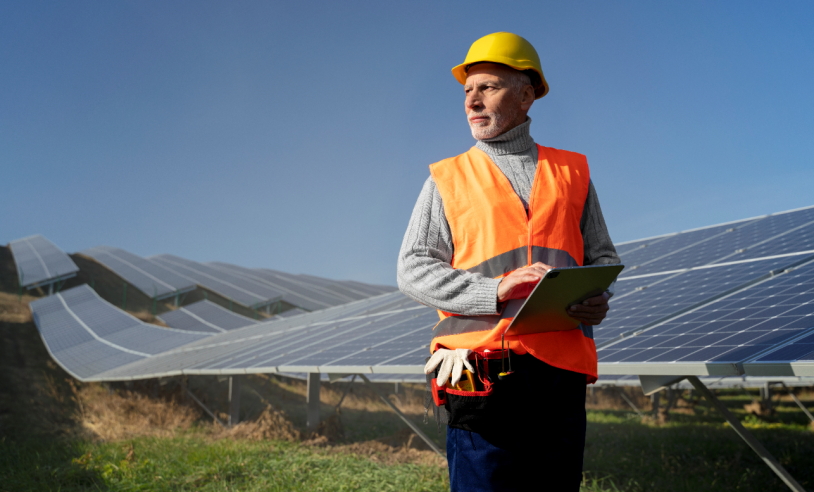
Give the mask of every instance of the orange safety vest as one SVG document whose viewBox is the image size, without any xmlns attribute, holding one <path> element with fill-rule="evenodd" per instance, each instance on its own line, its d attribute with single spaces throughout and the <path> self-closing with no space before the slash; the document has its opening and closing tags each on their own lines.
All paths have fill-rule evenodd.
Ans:
<svg viewBox="0 0 814 492">
<path fill-rule="evenodd" d="M 590 177 L 585 155 L 538 145 L 539 158 L 529 203 L 528 213 L 507 178 L 484 152 L 474 147 L 464 154 L 432 164 L 429 168 L 442 199 L 454 246 L 452 267 L 501 279 L 516 269 L 539 261 L 555 267 L 581 266 L 583 262 L 583 240 L 580 228 L 580 222 L 589 187 Z M 597 355 L 591 327 L 580 325 L 579 329 L 520 335 L 506 335 L 506 343 L 517 354 L 529 353 L 552 366 L 586 374 L 590 383 L 597 379 Z M 432 353 L 438 348 L 466 348 L 476 351 L 501 349 L 501 336 L 517 311 L 507 307 L 502 314 L 483 316 L 461 316 L 439 310 L 440 322 L 433 328 Z"/>
</svg>

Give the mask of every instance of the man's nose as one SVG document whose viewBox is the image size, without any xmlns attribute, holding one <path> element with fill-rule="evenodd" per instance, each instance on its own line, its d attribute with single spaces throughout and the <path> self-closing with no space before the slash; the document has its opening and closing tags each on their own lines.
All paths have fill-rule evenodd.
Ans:
<svg viewBox="0 0 814 492">
<path fill-rule="evenodd" d="M 466 95 L 465 104 L 466 109 L 477 109 L 481 107 L 482 103 L 478 93 L 474 90 Z"/>
</svg>

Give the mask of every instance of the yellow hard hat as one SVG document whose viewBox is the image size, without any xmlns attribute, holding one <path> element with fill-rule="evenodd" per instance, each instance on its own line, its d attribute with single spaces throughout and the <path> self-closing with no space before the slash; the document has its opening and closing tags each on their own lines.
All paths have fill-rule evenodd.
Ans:
<svg viewBox="0 0 814 492">
<path fill-rule="evenodd" d="M 470 48 L 464 62 L 452 69 L 453 76 L 463 85 L 466 81 L 466 72 L 471 65 L 481 62 L 489 62 L 502 64 L 521 71 L 531 70 L 539 76 L 539 80 L 533 80 L 537 77 L 531 77 L 535 90 L 536 100 L 548 94 L 549 87 L 544 77 L 538 54 L 532 45 L 524 38 L 515 34 L 506 32 L 498 32 L 483 37 L 475 41 Z"/>
</svg>

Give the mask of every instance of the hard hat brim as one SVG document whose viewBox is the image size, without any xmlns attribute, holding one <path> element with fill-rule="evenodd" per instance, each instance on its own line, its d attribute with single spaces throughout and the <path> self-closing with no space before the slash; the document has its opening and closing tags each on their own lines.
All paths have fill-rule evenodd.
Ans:
<svg viewBox="0 0 814 492">
<path fill-rule="evenodd" d="M 531 64 L 518 64 L 515 60 L 497 55 L 492 55 L 489 59 L 475 60 L 469 60 L 452 68 L 452 73 L 458 82 L 465 86 L 467 74 L 467 67 L 477 63 L 495 63 L 505 65 L 516 70 L 522 71 L 527 70 L 532 70 L 540 76 L 541 84 L 535 88 L 535 99 L 539 99 L 545 96 L 549 91 L 549 87 L 542 73 Z"/>
</svg>

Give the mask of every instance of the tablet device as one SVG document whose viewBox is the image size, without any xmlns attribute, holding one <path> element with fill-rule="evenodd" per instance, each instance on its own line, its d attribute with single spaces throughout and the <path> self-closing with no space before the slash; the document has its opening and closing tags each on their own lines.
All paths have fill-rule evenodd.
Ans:
<svg viewBox="0 0 814 492">
<path fill-rule="evenodd" d="M 508 335 L 517 335 L 556 331 L 576 329 L 580 322 L 570 316 L 567 311 L 572 305 L 580 303 L 589 298 L 600 295 L 607 290 L 625 266 L 618 265 L 598 265 L 579 267 L 556 268 L 548 271 L 532 292 L 522 303 L 512 321 L 504 333 Z"/>
</svg>

